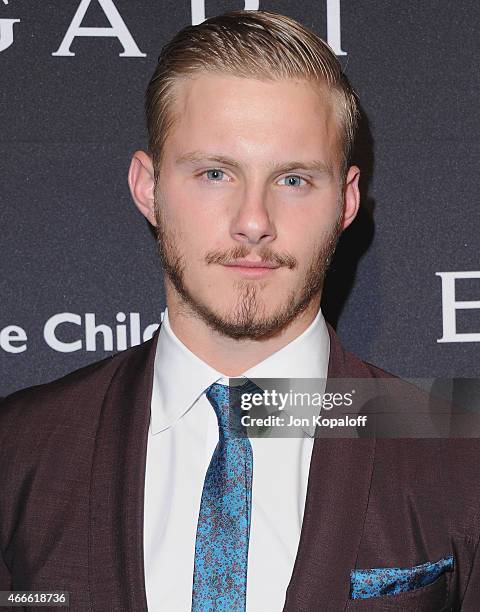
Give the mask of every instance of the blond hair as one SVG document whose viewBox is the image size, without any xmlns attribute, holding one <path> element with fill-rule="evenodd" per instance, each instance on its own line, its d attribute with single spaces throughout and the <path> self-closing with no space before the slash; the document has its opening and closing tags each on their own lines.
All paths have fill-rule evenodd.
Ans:
<svg viewBox="0 0 480 612">
<path fill-rule="evenodd" d="M 291 18 L 276 13 L 263 11 L 235 10 L 208 19 L 196 26 L 188 26 L 179 31 L 161 50 L 157 66 L 146 90 L 145 105 L 148 134 L 148 149 L 153 159 L 155 172 L 159 171 L 166 137 L 176 118 L 173 109 L 176 83 L 183 78 L 202 72 L 229 74 L 233 76 L 265 80 L 302 79 L 325 85 L 333 95 L 335 110 L 339 116 L 342 166 L 341 173 L 344 177 L 352 149 L 359 116 L 357 97 L 331 48 L 312 31 Z"/>
</svg>

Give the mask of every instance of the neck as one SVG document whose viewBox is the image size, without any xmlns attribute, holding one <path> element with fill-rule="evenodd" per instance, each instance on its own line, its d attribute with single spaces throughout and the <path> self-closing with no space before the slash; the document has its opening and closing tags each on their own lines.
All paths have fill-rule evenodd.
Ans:
<svg viewBox="0 0 480 612">
<path fill-rule="evenodd" d="M 307 329 L 314 319 L 320 307 L 320 296 L 313 300 L 305 310 L 276 335 L 265 339 L 253 340 L 239 340 L 228 337 L 214 330 L 180 300 L 177 294 L 167 289 L 167 302 L 169 323 L 177 338 L 194 354 L 212 367 L 226 376 L 235 377 L 261 362 L 269 356 L 282 348 L 299 336 Z"/>
</svg>

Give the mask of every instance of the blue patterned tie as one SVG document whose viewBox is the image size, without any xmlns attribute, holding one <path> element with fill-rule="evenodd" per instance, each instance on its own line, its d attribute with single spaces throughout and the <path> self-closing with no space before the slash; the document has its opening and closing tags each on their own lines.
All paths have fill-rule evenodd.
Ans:
<svg viewBox="0 0 480 612">
<path fill-rule="evenodd" d="M 239 396 L 252 383 L 248 380 L 247 385 L 231 388 L 214 382 L 205 392 L 217 415 L 219 426 L 219 439 L 206 473 L 202 495 L 196 536 L 192 602 L 192 612 L 246 611 L 247 562 L 251 515 L 251 501 L 253 466 L 253 456 L 251 444 L 240 421 L 241 414 Z M 231 407 L 229 411 L 229 398 Z"/>
</svg>

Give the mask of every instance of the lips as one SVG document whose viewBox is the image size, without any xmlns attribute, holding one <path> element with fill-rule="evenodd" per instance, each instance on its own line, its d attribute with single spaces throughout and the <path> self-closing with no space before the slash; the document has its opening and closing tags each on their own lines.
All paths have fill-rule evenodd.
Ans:
<svg viewBox="0 0 480 612">
<path fill-rule="evenodd" d="M 230 263 L 224 264 L 229 267 L 253 268 L 259 268 L 263 269 L 267 268 L 271 269 L 275 269 L 279 267 L 279 265 L 271 262 L 254 261 L 246 260 L 236 260 Z"/>
<path fill-rule="evenodd" d="M 279 265 L 271 262 L 261 261 L 255 261 L 242 259 L 238 259 L 224 265 L 225 268 L 233 274 L 250 280 L 266 278 L 273 274 L 274 271 L 280 267 Z"/>
</svg>

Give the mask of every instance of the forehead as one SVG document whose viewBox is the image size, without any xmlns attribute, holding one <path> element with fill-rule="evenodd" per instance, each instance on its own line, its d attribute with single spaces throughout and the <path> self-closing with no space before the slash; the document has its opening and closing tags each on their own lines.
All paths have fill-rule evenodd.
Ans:
<svg viewBox="0 0 480 612">
<path fill-rule="evenodd" d="M 215 73 L 201 73 L 193 77 L 182 78 L 176 85 L 171 110 L 174 120 L 165 144 L 165 153 L 180 154 L 187 146 L 189 150 L 211 148 L 213 152 L 247 157 L 253 162 L 258 155 L 258 161 L 272 156 L 276 158 L 283 153 L 289 157 L 314 156 L 323 156 L 326 161 L 336 161 L 339 151 L 339 132 L 338 121 L 331 92 L 320 84 L 295 79 L 275 80 L 250 79 Z"/>
</svg>

